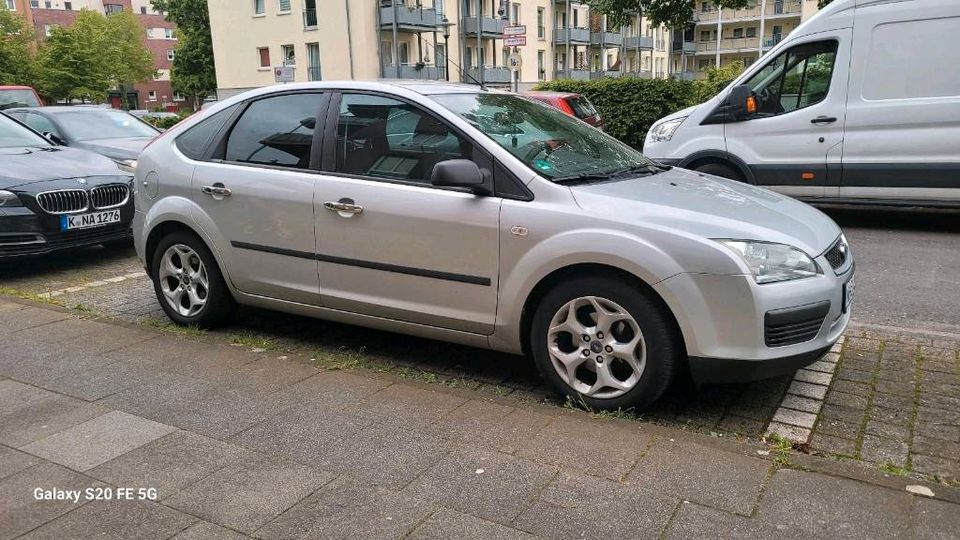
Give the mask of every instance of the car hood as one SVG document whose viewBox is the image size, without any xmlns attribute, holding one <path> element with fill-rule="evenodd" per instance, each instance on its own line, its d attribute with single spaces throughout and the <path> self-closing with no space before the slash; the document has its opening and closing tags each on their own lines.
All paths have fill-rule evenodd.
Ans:
<svg viewBox="0 0 960 540">
<path fill-rule="evenodd" d="M 80 148 L 95 152 L 114 159 L 136 159 L 144 147 L 153 139 L 148 137 L 140 138 L 123 138 L 101 139 L 85 141 L 79 141 L 72 143 L 73 147 Z"/>
<path fill-rule="evenodd" d="M 71 148 L 50 146 L 52 147 L 22 147 L 0 148 L 0 189 L 13 188 L 36 182 L 58 179 L 91 176 L 115 176 L 123 174 L 114 162 L 104 156 L 83 150 Z"/>
<path fill-rule="evenodd" d="M 768 190 L 710 175 L 673 168 L 655 175 L 588 185 L 570 187 L 578 204 L 589 212 L 632 224 L 675 230 L 705 238 L 749 239 L 788 244 L 799 248 L 814 257 L 825 251 L 841 233 L 840 228 L 826 215 L 809 205 Z"/>
</svg>

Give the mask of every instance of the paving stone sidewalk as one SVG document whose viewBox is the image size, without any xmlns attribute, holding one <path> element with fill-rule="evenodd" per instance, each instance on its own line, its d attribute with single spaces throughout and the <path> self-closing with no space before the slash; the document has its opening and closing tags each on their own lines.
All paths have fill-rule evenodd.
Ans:
<svg viewBox="0 0 960 540">
<path fill-rule="evenodd" d="M 960 491 L 813 456 L 777 454 L 765 446 L 729 441 L 642 422 L 610 419 L 466 389 L 442 388 L 362 371 L 326 370 L 324 366 L 241 348 L 182 339 L 147 329 L 77 319 L 74 313 L 0 298 L 0 539 L 23 538 L 653 538 L 725 537 L 778 538 L 951 538 L 960 530 Z M 79 500 L 36 500 L 36 490 L 81 490 Z M 927 489 L 932 496 L 912 495 L 906 487 Z"/>
</svg>

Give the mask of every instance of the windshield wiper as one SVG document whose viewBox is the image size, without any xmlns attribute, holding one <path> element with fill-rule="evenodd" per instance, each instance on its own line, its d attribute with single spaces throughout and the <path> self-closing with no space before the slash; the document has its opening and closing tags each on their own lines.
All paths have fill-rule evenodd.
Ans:
<svg viewBox="0 0 960 540">
<path fill-rule="evenodd" d="M 627 176 L 638 177 L 654 175 L 669 169 L 668 167 L 652 164 L 645 164 L 607 173 L 593 173 L 560 177 L 550 179 L 555 183 L 563 185 L 573 185 L 598 181 L 610 180 Z"/>
</svg>

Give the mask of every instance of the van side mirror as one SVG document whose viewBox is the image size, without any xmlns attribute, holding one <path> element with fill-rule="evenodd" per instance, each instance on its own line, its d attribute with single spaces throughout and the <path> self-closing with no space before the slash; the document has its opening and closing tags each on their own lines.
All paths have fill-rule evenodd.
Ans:
<svg viewBox="0 0 960 540">
<path fill-rule="evenodd" d="M 728 105 L 728 113 L 733 121 L 741 121 L 749 119 L 757 110 L 757 102 L 750 87 L 746 85 L 740 85 L 732 88 L 727 99 Z"/>
<path fill-rule="evenodd" d="M 492 194 L 492 184 L 489 171 L 482 170 L 472 161 L 464 159 L 452 159 L 439 162 L 434 167 L 431 177 L 431 184 L 435 186 L 460 187 L 465 188 L 480 196 L 488 196 Z"/>
</svg>

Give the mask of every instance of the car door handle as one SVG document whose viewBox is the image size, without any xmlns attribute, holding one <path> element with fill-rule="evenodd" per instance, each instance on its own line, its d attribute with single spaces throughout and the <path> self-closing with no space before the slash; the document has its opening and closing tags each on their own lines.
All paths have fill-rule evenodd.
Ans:
<svg viewBox="0 0 960 540">
<path fill-rule="evenodd" d="M 223 184 L 218 183 L 211 186 L 205 186 L 201 187 L 201 192 L 209 195 L 223 197 L 228 197 L 233 193 L 230 189 L 225 187 Z"/>
<path fill-rule="evenodd" d="M 836 117 L 823 116 L 819 116 L 811 119 L 811 123 L 816 124 L 828 124 L 833 123 L 837 121 Z"/>
<path fill-rule="evenodd" d="M 353 214 L 359 214 L 363 212 L 363 207 L 352 203 L 328 201 L 324 202 L 324 207 L 329 210 L 340 213 Z"/>
</svg>

